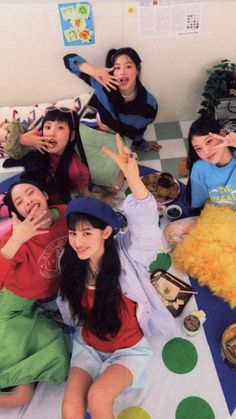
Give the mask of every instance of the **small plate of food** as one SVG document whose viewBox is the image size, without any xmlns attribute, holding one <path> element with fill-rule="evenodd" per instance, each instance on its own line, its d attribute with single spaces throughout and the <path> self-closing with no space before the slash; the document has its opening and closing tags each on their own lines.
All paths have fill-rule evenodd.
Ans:
<svg viewBox="0 0 236 419">
<path fill-rule="evenodd" d="M 179 183 L 176 178 L 173 177 L 170 173 L 166 172 L 161 172 L 159 173 L 155 172 L 142 176 L 142 180 L 146 187 L 153 195 L 159 205 L 163 205 L 167 204 L 171 202 L 177 198 L 180 192 L 180 187 Z"/>
</svg>

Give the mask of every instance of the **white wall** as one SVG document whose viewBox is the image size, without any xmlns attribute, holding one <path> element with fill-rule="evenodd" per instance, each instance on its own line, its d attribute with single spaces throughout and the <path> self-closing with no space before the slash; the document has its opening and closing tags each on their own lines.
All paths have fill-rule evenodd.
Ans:
<svg viewBox="0 0 236 419">
<path fill-rule="evenodd" d="M 67 71 L 64 67 L 62 59 L 63 55 L 72 52 L 78 53 L 96 65 L 103 66 L 105 54 L 108 49 L 113 47 L 130 46 L 137 50 L 143 60 L 142 75 L 142 80 L 145 85 L 157 98 L 159 102 L 158 121 L 190 120 L 196 118 L 201 98 L 201 93 L 207 76 L 205 70 L 226 57 L 236 63 L 236 0 L 205 1 L 203 7 L 202 31 L 200 36 L 141 39 L 138 33 L 138 26 L 137 3 L 133 1 L 103 1 L 97 0 L 91 1 L 94 16 L 96 44 L 88 46 L 65 47 L 63 43 L 58 10 L 58 0 L 44 0 L 38 1 L 28 0 L 8 1 L 0 0 L 0 15 L 1 19 L 0 30 L 0 83 L 1 87 L 0 106 L 31 104 L 39 102 L 48 102 L 76 95 L 89 90 L 85 84 Z M 129 6 L 133 6 L 136 11 L 128 13 Z M 71 2 L 63 0 L 59 3 Z"/>
</svg>

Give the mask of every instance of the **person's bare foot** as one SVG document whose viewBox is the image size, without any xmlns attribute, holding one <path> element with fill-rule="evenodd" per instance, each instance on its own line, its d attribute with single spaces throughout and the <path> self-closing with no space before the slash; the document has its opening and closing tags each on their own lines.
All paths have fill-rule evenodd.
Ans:
<svg viewBox="0 0 236 419">
<path fill-rule="evenodd" d="M 147 149 L 145 151 L 149 152 L 152 151 L 158 151 L 163 147 L 156 142 L 158 141 L 147 141 L 148 145 L 147 143 Z"/>
<path fill-rule="evenodd" d="M 163 146 L 159 145 L 157 141 L 148 141 L 144 140 L 141 144 L 135 145 L 134 143 L 134 147 L 135 151 L 142 151 L 146 152 L 155 151 L 159 151 L 162 147 Z"/>
</svg>

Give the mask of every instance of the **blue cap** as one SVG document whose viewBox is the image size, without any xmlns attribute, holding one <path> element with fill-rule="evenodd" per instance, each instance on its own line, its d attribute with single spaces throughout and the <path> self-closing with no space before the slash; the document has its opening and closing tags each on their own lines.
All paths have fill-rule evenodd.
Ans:
<svg viewBox="0 0 236 419">
<path fill-rule="evenodd" d="M 120 219 L 112 208 L 107 204 L 103 201 L 95 198 L 89 197 L 84 198 L 78 198 L 71 201 L 68 205 L 66 212 L 67 217 L 72 213 L 82 213 L 90 215 L 95 217 L 106 223 L 108 225 L 112 227 L 115 235 L 119 232 L 120 228 Z"/>
</svg>

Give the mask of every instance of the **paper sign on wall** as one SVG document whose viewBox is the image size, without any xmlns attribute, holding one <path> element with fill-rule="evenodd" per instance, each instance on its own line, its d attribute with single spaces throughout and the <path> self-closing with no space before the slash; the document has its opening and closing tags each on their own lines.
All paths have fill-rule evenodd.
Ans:
<svg viewBox="0 0 236 419">
<path fill-rule="evenodd" d="M 186 35 L 199 35 L 201 31 L 202 0 L 139 0 L 139 33 L 142 38 L 153 37 L 166 37 Z"/>
<path fill-rule="evenodd" d="M 82 45 L 95 44 L 94 29 L 92 10 L 92 6 L 87 2 L 77 2 L 75 3 L 66 3 L 58 5 L 63 35 L 64 43 L 65 46 Z"/>
</svg>

